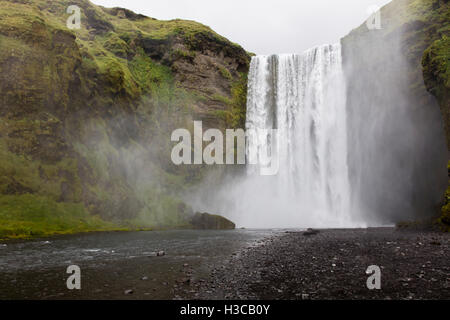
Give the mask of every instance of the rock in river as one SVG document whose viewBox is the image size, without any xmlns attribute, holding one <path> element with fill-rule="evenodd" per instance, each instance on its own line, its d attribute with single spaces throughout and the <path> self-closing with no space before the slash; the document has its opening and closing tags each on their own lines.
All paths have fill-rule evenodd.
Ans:
<svg viewBox="0 0 450 320">
<path fill-rule="evenodd" d="M 315 229 L 310 228 L 305 231 L 303 233 L 304 236 L 309 236 L 318 234 L 320 232 L 319 230 L 315 230 Z"/>
<path fill-rule="evenodd" d="M 214 215 L 207 213 L 201 213 L 197 212 L 192 218 L 190 222 L 194 229 L 207 230 L 231 230 L 235 229 L 235 224 L 229 220 L 219 215 Z"/>
</svg>

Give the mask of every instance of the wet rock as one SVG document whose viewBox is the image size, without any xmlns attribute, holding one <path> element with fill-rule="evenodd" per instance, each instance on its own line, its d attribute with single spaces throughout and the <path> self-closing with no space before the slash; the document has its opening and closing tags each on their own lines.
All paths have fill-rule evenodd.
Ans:
<svg viewBox="0 0 450 320">
<path fill-rule="evenodd" d="M 271 242 L 266 239 L 264 248 L 260 243 L 247 249 L 238 251 L 238 255 L 228 260 L 220 266 L 216 266 L 207 280 L 201 283 L 195 282 L 189 286 L 194 292 L 185 291 L 183 298 L 190 299 L 194 298 L 207 299 L 215 298 L 232 300 L 241 298 L 248 299 L 263 299 L 270 297 L 305 300 L 322 299 L 405 299 L 412 295 L 416 299 L 448 299 L 448 285 L 446 269 L 448 265 L 448 234 L 442 234 L 413 232 L 409 233 L 400 233 L 390 228 L 379 229 L 331 230 L 320 230 L 320 236 L 306 237 L 301 233 L 281 233 Z M 381 291 L 357 290 L 364 285 L 367 278 L 362 276 L 355 282 L 354 275 L 363 274 L 369 264 L 373 264 L 372 259 L 376 260 L 381 269 L 390 271 L 383 273 L 385 287 Z M 440 246 L 428 245 L 433 241 L 440 242 Z M 417 235 L 424 246 L 417 246 Z M 297 276 L 298 270 L 302 270 L 301 276 Z"/>
<path fill-rule="evenodd" d="M 194 229 L 203 230 L 232 230 L 236 227 L 234 223 L 227 219 L 219 215 L 214 215 L 207 213 L 196 213 L 192 218 L 190 222 Z"/>
<path fill-rule="evenodd" d="M 315 230 L 315 229 L 310 228 L 308 229 L 304 232 L 303 233 L 304 236 L 309 236 L 316 235 L 320 232 L 319 230 Z"/>
<path fill-rule="evenodd" d="M 158 251 L 156 255 L 157 256 L 165 256 L 165 251 Z"/>
</svg>

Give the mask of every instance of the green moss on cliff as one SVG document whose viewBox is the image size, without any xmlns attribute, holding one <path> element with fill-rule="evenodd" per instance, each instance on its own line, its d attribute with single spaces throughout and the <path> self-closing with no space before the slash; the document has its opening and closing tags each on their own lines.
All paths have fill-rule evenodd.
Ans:
<svg viewBox="0 0 450 320">
<path fill-rule="evenodd" d="M 432 2 L 437 10 L 433 10 L 433 14 L 430 18 L 433 23 L 432 27 L 435 32 L 430 38 L 431 43 L 425 51 L 422 60 L 424 82 L 428 91 L 436 97 L 438 101 L 443 119 L 446 136 L 448 150 L 450 151 L 450 3 L 447 1 L 437 1 Z M 437 220 L 443 230 L 450 231 L 450 186 L 446 192 L 444 198 L 444 204 L 441 210 L 441 217 Z"/>
<path fill-rule="evenodd" d="M 58 234 L 63 234 L 79 232 L 117 230 L 122 230 L 126 229 L 105 221 L 98 217 L 90 215 L 81 203 L 59 203 L 50 198 L 34 195 L 26 194 L 24 195 L 0 195 L 0 239 L 9 238 L 18 238 L 41 237 Z"/>
<path fill-rule="evenodd" d="M 424 80 L 428 90 L 431 93 L 438 99 L 443 117 L 446 131 L 448 147 L 450 151 L 450 71 L 450 36 L 443 35 L 442 39 L 436 40 L 428 47 L 424 53 L 423 60 L 422 60 Z"/>
<path fill-rule="evenodd" d="M 130 53 L 131 53 L 131 49 L 127 42 L 125 41 L 121 38 L 115 33 L 109 33 L 103 43 L 104 48 L 111 52 L 120 58 L 127 58 Z"/>
<path fill-rule="evenodd" d="M 450 232 L 450 185 L 445 192 L 444 203 L 441 209 L 441 216 L 437 219 L 437 223 L 443 231 Z M 449 173 L 450 171 L 450 161 L 449 163 Z"/>
<path fill-rule="evenodd" d="M 161 21 L 135 14 L 125 9 L 108 9 L 97 6 L 85 0 L 66 0 L 48 1 L 40 0 L 14 1 L 0 0 L 0 200 L 1 236 L 12 237 L 121 228 L 153 228 L 185 225 L 186 210 L 178 194 L 201 177 L 198 169 L 176 167 L 168 162 L 171 147 L 170 133 L 174 128 L 187 127 L 196 106 L 198 93 L 193 82 L 181 87 L 177 81 L 180 77 L 173 64 L 180 60 L 191 64 L 207 48 L 221 59 L 222 54 L 242 68 L 248 67 L 248 56 L 242 48 L 213 32 L 210 28 L 196 22 L 179 20 Z M 69 30 L 66 26 L 67 15 L 66 10 L 70 4 L 81 7 L 81 30 Z M 236 74 L 217 70 L 218 74 L 232 82 L 236 80 Z M 35 220 L 32 212 L 39 212 Z M 207 103 L 212 97 L 205 97 Z"/>
<path fill-rule="evenodd" d="M 231 124 L 233 128 L 245 128 L 246 107 L 247 101 L 247 87 L 248 79 L 246 73 L 241 73 L 239 80 L 233 83 L 232 88 L 232 95 L 233 99 L 232 106 L 232 113 Z"/>
<path fill-rule="evenodd" d="M 247 74 L 241 72 L 239 79 L 232 82 L 231 89 L 231 98 L 226 97 L 216 94 L 211 97 L 214 100 L 225 104 L 227 108 L 220 110 L 214 110 L 212 113 L 214 116 L 223 120 L 228 128 L 245 128 L 246 107 L 247 99 Z"/>
<path fill-rule="evenodd" d="M 168 92 L 174 85 L 174 81 L 173 76 L 169 67 L 156 63 L 143 52 L 141 49 L 129 63 L 129 67 L 134 78 L 143 92 L 151 94 L 153 97 L 159 94 Z"/>
</svg>

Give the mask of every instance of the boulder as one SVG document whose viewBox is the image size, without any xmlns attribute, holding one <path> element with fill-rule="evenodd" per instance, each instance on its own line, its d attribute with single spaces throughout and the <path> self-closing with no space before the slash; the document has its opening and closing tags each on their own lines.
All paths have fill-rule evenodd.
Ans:
<svg viewBox="0 0 450 320">
<path fill-rule="evenodd" d="M 214 215 L 207 213 L 201 213 L 197 212 L 191 219 L 190 223 L 194 229 L 203 230 L 231 230 L 235 229 L 235 224 L 229 220 L 219 215 Z"/>
<path fill-rule="evenodd" d="M 307 230 L 303 232 L 303 235 L 306 236 L 310 236 L 318 234 L 321 231 L 310 228 L 308 228 Z"/>
</svg>

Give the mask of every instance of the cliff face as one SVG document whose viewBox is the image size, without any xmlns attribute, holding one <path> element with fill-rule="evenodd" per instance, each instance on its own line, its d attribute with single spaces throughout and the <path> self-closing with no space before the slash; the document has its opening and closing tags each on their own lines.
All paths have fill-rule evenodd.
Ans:
<svg viewBox="0 0 450 320">
<path fill-rule="evenodd" d="M 424 81 L 428 91 L 436 97 L 439 103 L 444 122 L 448 149 L 450 150 L 450 1 L 438 1 L 439 6 L 434 16 L 432 16 L 430 29 L 436 31 L 429 36 L 427 43 L 429 45 L 425 51 L 422 59 L 423 73 Z"/>
<path fill-rule="evenodd" d="M 448 90 L 438 84 L 435 90 L 438 96 L 442 113 L 436 100 L 426 89 L 435 88 L 434 84 L 446 82 L 432 70 L 430 74 L 427 61 L 433 61 L 432 65 L 439 69 L 438 75 L 449 66 L 441 45 L 437 54 L 433 46 L 447 41 L 449 30 L 449 2 L 440 0 L 395 0 L 381 9 L 381 30 L 369 30 L 365 24 L 354 30 L 342 40 L 344 65 L 348 86 L 347 90 L 350 134 L 349 145 L 353 147 L 354 156 L 350 158 L 351 179 L 356 191 L 353 198 L 362 200 L 354 204 L 355 208 L 367 213 L 368 217 L 381 215 L 383 222 L 394 222 L 399 219 L 411 219 L 429 216 L 430 212 L 434 212 L 441 201 L 446 182 L 446 168 L 447 154 L 442 116 L 447 120 L 448 106 L 444 100 Z"/>
<path fill-rule="evenodd" d="M 440 1 L 439 9 L 434 17 L 433 22 L 435 23 L 434 27 L 437 31 L 434 37 L 431 37 L 429 47 L 426 49 L 422 59 L 423 73 L 424 80 L 428 91 L 436 97 L 438 101 L 443 119 L 446 133 L 447 149 L 450 150 L 450 1 Z M 441 215 L 439 221 L 445 230 L 450 230 L 450 185 L 445 194 L 443 207 L 441 209 Z M 450 166 L 448 166 L 449 170 L 449 178 L 450 176 Z"/>
<path fill-rule="evenodd" d="M 93 5 L 88 1 L 0 0 L 0 236 L 43 234 L 50 232 L 78 231 L 113 227 L 107 220 L 122 225 L 138 227 L 171 226 L 183 224 L 188 210 L 175 194 L 200 177 L 197 168 L 180 168 L 170 164 L 170 134 L 173 129 L 189 126 L 192 119 L 204 121 L 204 126 L 221 128 L 240 125 L 245 114 L 246 79 L 250 58 L 246 51 L 199 23 L 181 20 L 161 21 L 118 8 L 108 9 Z M 66 11 L 71 4 L 81 8 L 81 29 L 69 30 L 65 23 L 70 16 Z"/>
</svg>

